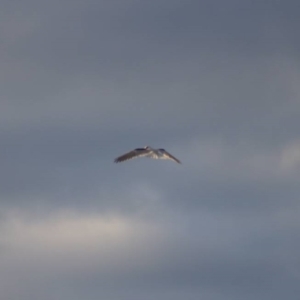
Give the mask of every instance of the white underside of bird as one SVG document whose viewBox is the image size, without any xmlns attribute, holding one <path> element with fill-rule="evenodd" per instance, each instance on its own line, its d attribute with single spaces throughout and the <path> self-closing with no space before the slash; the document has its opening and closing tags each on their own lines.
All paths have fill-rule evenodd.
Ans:
<svg viewBox="0 0 300 300">
<path fill-rule="evenodd" d="M 168 159 L 180 164 L 181 163 L 179 160 L 164 149 L 160 148 L 161 149 L 154 149 L 148 146 L 143 147 L 145 148 L 137 148 L 116 158 L 114 161 L 117 163 L 125 161 L 131 159 L 139 157 L 147 157 L 157 159 Z"/>
</svg>

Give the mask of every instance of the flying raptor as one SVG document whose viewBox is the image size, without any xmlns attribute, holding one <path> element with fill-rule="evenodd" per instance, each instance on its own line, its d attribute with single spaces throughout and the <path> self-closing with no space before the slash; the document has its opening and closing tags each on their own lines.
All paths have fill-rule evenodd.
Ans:
<svg viewBox="0 0 300 300">
<path fill-rule="evenodd" d="M 148 146 L 143 147 L 145 148 L 137 148 L 127 153 L 116 158 L 114 161 L 116 163 L 122 162 L 131 159 L 138 157 L 147 157 L 157 159 L 169 159 L 177 163 L 182 164 L 179 160 L 169 153 L 164 149 L 154 149 Z"/>
</svg>

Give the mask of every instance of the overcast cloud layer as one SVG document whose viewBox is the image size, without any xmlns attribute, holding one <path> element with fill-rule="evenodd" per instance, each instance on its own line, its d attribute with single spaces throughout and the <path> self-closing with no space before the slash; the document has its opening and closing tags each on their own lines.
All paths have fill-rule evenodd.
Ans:
<svg viewBox="0 0 300 300">
<path fill-rule="evenodd" d="M 30 1 L 2 1 L 0 13 L 0 233 L 0 283 L 1 299 L 20 300 L 138 299 L 175 300 L 183 299 L 236 300 L 268 300 L 295 299 L 299 297 L 300 267 L 300 181 L 300 74 L 299 3 L 295 1 L 202 1 L 184 0 Z M 181 160 L 182 166 L 169 161 L 139 159 L 116 165 L 113 158 L 133 148 L 146 145 L 165 148 Z"/>
</svg>

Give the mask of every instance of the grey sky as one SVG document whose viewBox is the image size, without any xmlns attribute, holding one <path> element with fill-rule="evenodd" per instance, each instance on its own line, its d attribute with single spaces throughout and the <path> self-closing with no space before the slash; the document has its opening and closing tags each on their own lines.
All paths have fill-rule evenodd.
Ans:
<svg viewBox="0 0 300 300">
<path fill-rule="evenodd" d="M 144 1 L 30 1 L 2 1 L 0 13 L 0 104 L 0 288 L 2 297 L 10 300 L 149 299 L 271 300 L 295 299 L 300 292 L 299 230 L 300 121 L 299 5 L 297 1 L 190 1 L 186 0 Z M 133 148 L 145 145 L 166 148 L 184 163 L 180 166 L 168 161 L 134 160 L 118 165 L 112 163 L 115 157 Z"/>
</svg>

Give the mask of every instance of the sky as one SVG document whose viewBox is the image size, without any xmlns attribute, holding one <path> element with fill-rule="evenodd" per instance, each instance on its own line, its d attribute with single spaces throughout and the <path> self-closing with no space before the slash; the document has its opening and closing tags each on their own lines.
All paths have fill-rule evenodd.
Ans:
<svg viewBox="0 0 300 300">
<path fill-rule="evenodd" d="M 199 300 L 264 300 L 295 299 L 300 293 L 300 198 L 300 85 L 300 17 L 298 1 L 178 0 L 20 1 L 1 1 L 0 20 L 0 254 L 0 282 L 1 298 L 13 300 L 95 300 L 151 300 Z M 181 165 L 162 160 L 136 159 L 120 164 L 114 164 L 114 159 L 132 149 L 146 145 L 165 149 L 182 161 Z"/>
</svg>

